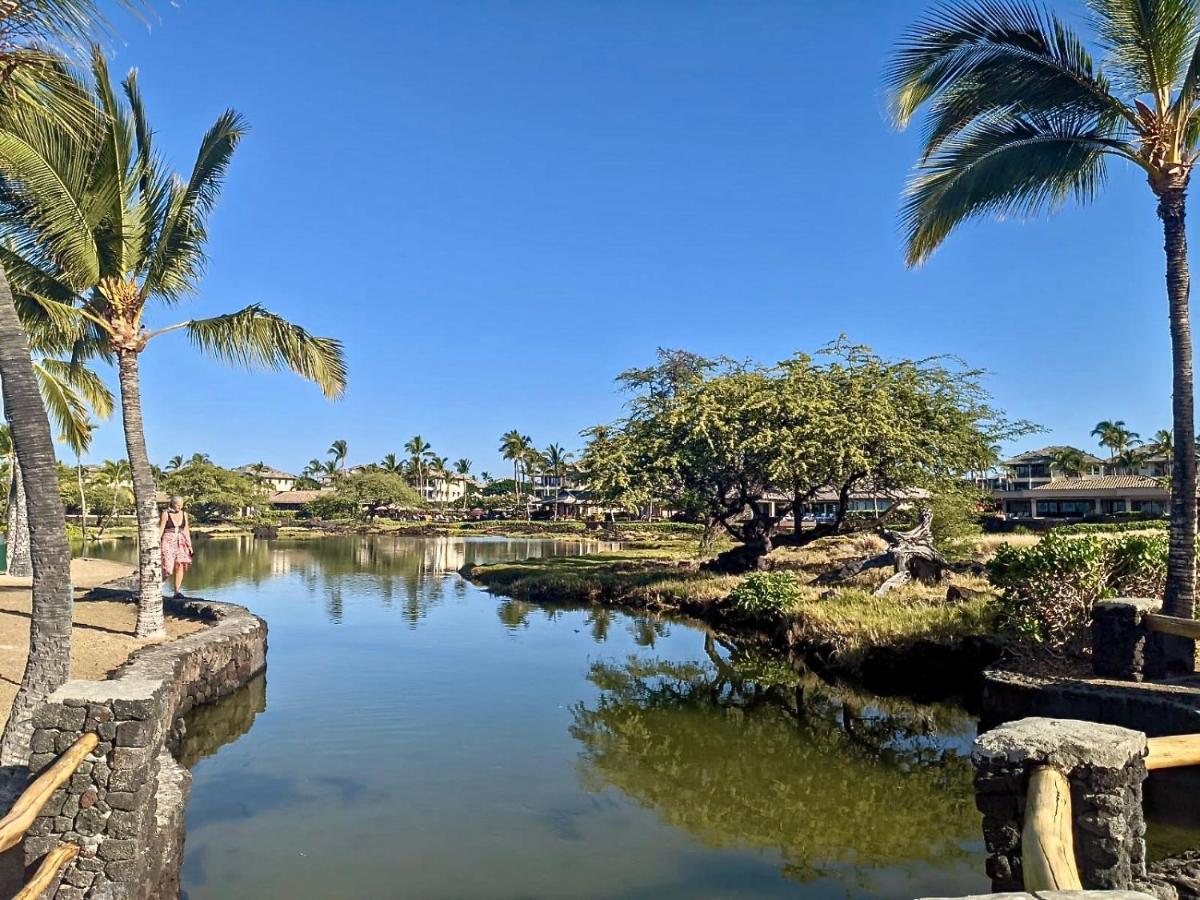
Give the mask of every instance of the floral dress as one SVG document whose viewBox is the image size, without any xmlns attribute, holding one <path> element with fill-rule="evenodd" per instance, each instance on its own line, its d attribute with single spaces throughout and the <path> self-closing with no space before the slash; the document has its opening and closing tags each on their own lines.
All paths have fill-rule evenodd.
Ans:
<svg viewBox="0 0 1200 900">
<path fill-rule="evenodd" d="M 177 566 L 181 565 L 187 568 L 192 563 L 192 547 L 188 535 L 184 530 L 187 526 L 187 512 L 182 513 L 183 519 L 178 523 L 174 522 L 171 511 L 167 511 L 167 524 L 161 540 L 161 555 L 163 576 L 164 580 L 170 577 L 174 572 Z"/>
</svg>

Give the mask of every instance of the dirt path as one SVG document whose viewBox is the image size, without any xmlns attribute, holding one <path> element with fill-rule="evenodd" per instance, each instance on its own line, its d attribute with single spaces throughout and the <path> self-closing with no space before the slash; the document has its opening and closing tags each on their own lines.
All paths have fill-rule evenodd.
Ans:
<svg viewBox="0 0 1200 900">
<path fill-rule="evenodd" d="M 133 638 L 137 607 L 131 603 L 111 601 L 88 601 L 76 603 L 72 641 L 71 678 L 101 679 L 124 662 L 133 650 L 155 641 Z M 0 575 L 0 730 L 4 725 L 23 672 L 27 656 L 31 599 L 30 580 Z M 72 580 L 77 598 L 92 588 L 132 573 L 134 567 L 109 561 L 84 558 L 72 560 Z M 168 640 L 204 628 L 201 623 L 167 617 Z"/>
</svg>

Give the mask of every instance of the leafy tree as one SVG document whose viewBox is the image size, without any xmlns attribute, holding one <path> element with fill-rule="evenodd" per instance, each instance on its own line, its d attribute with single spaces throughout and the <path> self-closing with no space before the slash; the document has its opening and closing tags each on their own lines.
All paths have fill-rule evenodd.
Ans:
<svg viewBox="0 0 1200 900">
<path fill-rule="evenodd" d="M 265 502 L 267 495 L 261 484 L 251 476 L 220 467 L 208 462 L 195 462 L 187 465 L 165 476 L 162 489 L 171 495 L 178 495 L 186 499 L 192 518 L 198 522 L 212 522 L 232 518 Z"/>
<path fill-rule="evenodd" d="M 1030 0 L 965 0 L 940 6 L 907 32 L 888 75 L 896 121 L 904 127 L 923 106 L 929 110 L 924 146 L 902 210 L 909 265 L 924 261 L 959 223 L 982 216 L 1024 216 L 1052 209 L 1071 199 L 1089 202 L 1106 182 L 1108 160 L 1115 158 L 1140 170 L 1155 198 L 1165 238 L 1167 300 L 1172 347 L 1174 480 L 1171 504 L 1171 566 L 1163 601 L 1166 613 L 1191 618 L 1195 613 L 1197 493 L 1192 344 L 1189 316 L 1189 275 L 1185 222 L 1187 190 L 1200 143 L 1200 5 L 1190 0 L 1091 0 L 1090 5 L 1103 60 L 1097 65 L 1084 42 L 1067 23 Z M 1173 641 L 1171 662 L 1191 671 L 1195 647 Z"/>
<path fill-rule="evenodd" d="M 339 480 L 334 493 L 338 509 L 344 515 L 364 516 L 368 520 L 374 519 L 383 508 L 391 506 L 418 508 L 423 506 L 423 501 L 402 476 L 381 471 L 355 472 Z"/>
<path fill-rule="evenodd" d="M 1009 423 L 989 406 L 977 372 L 949 359 L 888 361 L 841 339 L 815 358 L 800 354 L 773 367 L 708 359 L 681 352 L 660 351 L 658 366 L 624 372 L 618 380 L 633 395 L 624 418 L 594 437 L 585 451 L 584 468 L 603 494 L 617 494 L 623 485 L 634 484 L 638 493 L 663 495 L 672 505 L 700 509 L 710 528 L 721 529 L 739 545 L 714 560 L 709 567 L 734 573 L 762 567 L 778 537 L 778 522 L 791 511 L 802 512 L 821 491 L 832 489 L 840 499 L 835 520 L 803 531 L 799 514 L 788 544 L 805 544 L 843 529 L 852 492 L 866 487 L 888 495 L 919 487 L 935 491 L 995 462 L 995 442 L 1024 432 L 1024 423 Z M 767 500 L 782 493 L 789 499 L 771 504 Z"/>
<path fill-rule="evenodd" d="M 148 330 L 144 316 L 152 302 L 169 307 L 195 290 L 203 270 L 207 220 L 217 200 L 231 158 L 246 129 L 243 119 L 233 110 L 222 115 L 205 136 L 189 177 L 172 178 L 156 151 L 134 72 L 123 82 L 125 102 L 117 100 L 102 52 L 95 50 L 92 62 L 93 86 L 80 84 L 76 90 L 95 104 L 85 128 L 69 128 L 26 116 L 10 116 L 0 147 L 0 209 L 8 210 L 4 229 L 12 247 L 0 248 L 0 259 L 26 294 L 43 298 L 39 308 L 61 322 L 77 311 L 79 350 L 117 359 L 126 442 L 133 474 L 139 534 L 139 637 L 163 634 L 155 479 L 146 449 L 140 397 L 139 358 L 150 340 L 182 330 L 196 347 L 226 362 L 270 369 L 287 368 L 317 383 L 331 398 L 343 392 L 347 375 L 340 343 L 316 336 L 255 304 L 234 313 Z"/>
</svg>

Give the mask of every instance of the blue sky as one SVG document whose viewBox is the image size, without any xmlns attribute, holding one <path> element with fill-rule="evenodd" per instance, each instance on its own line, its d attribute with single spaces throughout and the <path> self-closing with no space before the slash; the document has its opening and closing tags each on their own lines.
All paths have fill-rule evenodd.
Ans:
<svg viewBox="0 0 1200 900">
<path fill-rule="evenodd" d="M 227 105 L 243 111 L 254 129 L 240 150 L 211 227 L 210 268 L 199 295 L 179 315 L 217 314 L 256 301 L 346 345 L 352 378 L 348 395 L 334 404 L 291 375 L 247 374 L 201 358 L 180 336 L 157 340 L 142 358 L 148 441 L 153 460 L 202 450 L 228 466 L 257 460 L 295 471 L 338 437 L 349 441 L 351 462 L 374 461 L 419 431 L 441 455 L 470 457 L 478 470 L 505 471 L 496 449 L 500 433 L 516 427 L 539 443 L 579 447 L 579 430 L 620 413 L 613 375 L 651 360 L 658 346 L 771 361 L 825 344 L 843 332 L 891 357 L 955 353 L 992 372 L 989 384 L 1001 408 L 1049 428 L 1044 440 L 1095 448 L 1087 433 L 1099 419 L 1120 418 L 1147 437 L 1169 422 L 1170 370 L 1161 235 L 1150 190 L 1134 171 L 1116 166 L 1100 202 L 1035 222 L 984 222 L 962 229 L 922 270 L 906 271 L 895 220 L 901 188 L 915 155 L 917 134 L 897 134 L 887 123 L 880 77 L 890 48 L 926 0 L 847 0 L 834 4 L 776 0 L 471 0 L 443 3 L 359 0 L 331 6 L 314 0 L 185 0 L 160 6 L 150 31 L 121 17 L 113 70 L 137 66 L 160 144 L 178 168 L 190 167 L 201 133 Z M 116 418 L 98 432 L 93 458 L 125 456 Z M 1078 0 L 1056 5 L 1078 15 Z"/>
</svg>

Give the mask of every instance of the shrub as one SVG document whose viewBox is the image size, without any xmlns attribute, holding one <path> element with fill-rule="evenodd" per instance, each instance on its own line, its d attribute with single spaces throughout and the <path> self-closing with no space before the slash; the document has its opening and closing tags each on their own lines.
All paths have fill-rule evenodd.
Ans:
<svg viewBox="0 0 1200 900">
<path fill-rule="evenodd" d="M 1092 606 L 1100 598 L 1122 594 L 1133 596 L 1156 596 L 1163 591 L 1166 571 L 1167 545 L 1166 535 L 1125 535 L 1111 538 L 1093 534 L 1071 536 L 1054 530 L 1033 546 L 1002 545 L 988 565 L 990 581 L 1001 590 L 1000 624 L 1020 636 L 1060 651 L 1077 652 L 1086 646 Z"/>
<path fill-rule="evenodd" d="M 1055 533 L 1062 534 L 1119 533 L 1132 531 L 1169 530 L 1169 521 L 1159 518 L 1101 523 L 1080 523 L 1062 526 L 1054 529 Z"/>
<path fill-rule="evenodd" d="M 764 616 L 781 617 L 793 608 L 800 599 L 800 584 L 792 573 L 784 571 L 753 573 L 733 589 L 730 595 L 730 600 L 738 611 L 751 616 Z"/>
</svg>

